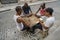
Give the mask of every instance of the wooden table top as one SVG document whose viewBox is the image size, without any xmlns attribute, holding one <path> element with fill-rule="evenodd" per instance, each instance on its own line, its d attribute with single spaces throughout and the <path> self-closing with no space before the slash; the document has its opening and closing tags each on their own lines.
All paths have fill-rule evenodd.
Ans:
<svg viewBox="0 0 60 40">
<path fill-rule="evenodd" d="M 38 23 L 39 23 L 39 18 L 38 18 L 34 15 L 33 15 L 29 17 L 25 17 L 23 18 L 25 22 L 29 23 L 30 25 L 29 26 L 31 27 Z"/>
</svg>

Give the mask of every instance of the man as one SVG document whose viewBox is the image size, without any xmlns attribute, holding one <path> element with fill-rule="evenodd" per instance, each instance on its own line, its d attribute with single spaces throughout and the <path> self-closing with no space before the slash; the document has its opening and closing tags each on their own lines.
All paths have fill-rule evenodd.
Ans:
<svg viewBox="0 0 60 40">
<path fill-rule="evenodd" d="M 32 32 L 36 31 L 35 30 L 36 28 L 37 30 L 37 28 L 42 30 L 42 31 L 46 31 L 49 30 L 50 26 L 51 28 L 54 23 L 55 19 L 53 16 L 53 9 L 51 8 L 46 8 L 45 11 L 45 15 L 47 18 L 45 22 L 42 22 L 40 19 L 40 23 L 39 23 L 36 25 L 32 27 Z M 39 26 L 39 24 L 40 24 L 40 25 Z M 42 29 L 43 27 L 43 30 Z"/>
<path fill-rule="evenodd" d="M 44 33 L 43 32 L 43 37 L 47 36 L 48 35 L 48 31 L 50 27 L 52 27 L 55 21 L 55 18 L 53 16 L 53 11 L 55 11 L 51 8 L 46 8 L 45 11 L 45 15 L 47 18 L 45 22 L 43 23 L 40 22 L 42 25 Z"/>
<path fill-rule="evenodd" d="M 45 3 L 42 3 L 40 7 L 36 13 L 38 13 L 39 12 L 41 16 L 44 16 L 44 12 L 46 7 L 44 6 L 46 6 Z"/>
<path fill-rule="evenodd" d="M 42 19 L 38 17 L 35 14 L 32 14 L 29 18 L 30 19 L 30 32 L 34 34 L 35 33 L 35 29 L 40 29 L 40 30 L 44 30 L 42 29 L 42 26 L 40 22 L 42 22 L 42 21 L 40 21 Z M 39 19 L 40 19 L 40 20 Z"/>
<path fill-rule="evenodd" d="M 24 21 L 21 15 L 22 13 L 22 8 L 19 6 L 18 6 L 14 9 L 16 10 L 16 14 L 14 15 L 14 19 L 16 23 L 17 27 L 18 30 L 21 31 L 19 30 L 23 31 L 27 28 L 29 28 L 23 25 L 27 25 L 27 26 L 29 25 L 25 22 Z"/>
<path fill-rule="evenodd" d="M 24 15 L 28 15 L 28 14 L 32 13 L 30 6 L 29 7 L 27 3 L 26 2 L 22 8 L 24 13 Z"/>
</svg>

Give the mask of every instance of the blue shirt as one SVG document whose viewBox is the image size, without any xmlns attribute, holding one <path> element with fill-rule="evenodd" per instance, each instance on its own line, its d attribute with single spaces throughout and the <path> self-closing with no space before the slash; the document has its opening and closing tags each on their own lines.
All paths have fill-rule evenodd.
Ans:
<svg viewBox="0 0 60 40">
<path fill-rule="evenodd" d="M 28 6 L 27 8 L 23 6 L 22 8 L 25 14 L 29 14 L 29 11 L 32 9 Z"/>
</svg>

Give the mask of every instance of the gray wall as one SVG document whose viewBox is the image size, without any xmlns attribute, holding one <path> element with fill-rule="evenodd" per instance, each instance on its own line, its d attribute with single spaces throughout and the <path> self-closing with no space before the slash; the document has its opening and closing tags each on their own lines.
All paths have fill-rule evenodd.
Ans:
<svg viewBox="0 0 60 40">
<path fill-rule="evenodd" d="M 5 4 L 10 3 L 17 3 L 19 1 L 17 0 L 1 0 L 1 3 Z"/>
</svg>

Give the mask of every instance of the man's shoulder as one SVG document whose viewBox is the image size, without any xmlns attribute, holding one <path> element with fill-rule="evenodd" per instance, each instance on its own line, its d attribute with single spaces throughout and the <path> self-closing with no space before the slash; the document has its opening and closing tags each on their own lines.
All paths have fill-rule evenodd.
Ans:
<svg viewBox="0 0 60 40">
<path fill-rule="evenodd" d="M 53 19 L 55 17 L 49 17 L 46 19 Z"/>
<path fill-rule="evenodd" d="M 14 16 L 14 17 L 18 17 L 17 18 L 21 16 L 15 15 Z"/>
<path fill-rule="evenodd" d="M 51 17 L 46 20 L 48 21 L 55 21 L 55 17 Z"/>
<path fill-rule="evenodd" d="M 17 17 L 17 15 L 14 15 L 14 17 Z"/>
</svg>

